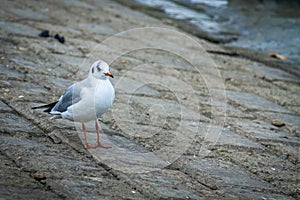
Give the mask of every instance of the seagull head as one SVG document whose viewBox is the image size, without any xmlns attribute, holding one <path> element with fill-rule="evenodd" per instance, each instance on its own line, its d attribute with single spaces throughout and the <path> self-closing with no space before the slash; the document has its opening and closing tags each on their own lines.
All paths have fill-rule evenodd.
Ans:
<svg viewBox="0 0 300 200">
<path fill-rule="evenodd" d="M 91 65 L 90 73 L 94 78 L 99 79 L 107 79 L 109 77 L 115 78 L 114 77 L 110 72 L 109 69 L 109 65 L 105 62 L 101 60 L 97 60 L 99 61 L 94 62 L 92 66 Z"/>
</svg>

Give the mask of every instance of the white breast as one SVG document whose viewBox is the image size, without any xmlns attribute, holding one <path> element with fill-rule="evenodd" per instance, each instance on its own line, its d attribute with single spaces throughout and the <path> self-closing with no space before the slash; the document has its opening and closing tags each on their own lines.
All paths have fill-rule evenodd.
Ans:
<svg viewBox="0 0 300 200">
<path fill-rule="evenodd" d="M 94 82 L 95 86 L 82 88 L 80 95 L 82 99 L 77 103 L 69 107 L 67 111 L 61 114 L 62 118 L 64 118 L 84 123 L 90 121 L 94 120 L 104 114 L 111 107 L 114 100 L 115 94 L 114 89 L 108 78 L 105 80 L 98 80 Z"/>
<path fill-rule="evenodd" d="M 100 80 L 95 89 L 95 96 L 94 94 L 95 100 L 94 98 L 95 104 L 95 110 L 97 117 L 99 117 L 109 110 L 110 106 L 111 107 L 115 97 L 115 92 L 113 87 L 109 79 L 105 79 L 107 80 Z"/>
</svg>

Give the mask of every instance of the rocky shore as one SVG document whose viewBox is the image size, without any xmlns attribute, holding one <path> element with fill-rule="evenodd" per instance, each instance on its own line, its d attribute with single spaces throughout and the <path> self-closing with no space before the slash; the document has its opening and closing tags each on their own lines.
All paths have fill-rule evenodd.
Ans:
<svg viewBox="0 0 300 200">
<path fill-rule="evenodd" d="M 0 155 L 0 198 L 7 199 L 219 199 L 298 199 L 300 195 L 299 184 L 300 138 L 300 78 L 281 68 L 276 68 L 242 57 L 234 57 L 223 54 L 210 54 L 206 52 L 228 52 L 219 46 L 193 36 L 176 28 L 169 21 L 156 19 L 113 1 L 70 1 L 2 1 L 1 12 L 0 88 L 1 92 L 0 105 L 1 114 Z M 85 149 L 82 140 L 83 136 L 80 124 L 62 120 L 51 121 L 48 115 L 31 107 L 55 101 L 70 84 L 85 77 L 91 63 L 97 59 L 102 59 L 111 64 L 111 70 L 115 77 L 112 82 L 116 90 L 116 99 L 111 110 L 101 118 L 101 139 L 113 147 L 110 149 Z M 96 135 L 91 124 L 88 128 L 90 142 L 95 140 Z M 43 30 L 49 30 L 49 37 L 38 36 Z"/>
</svg>

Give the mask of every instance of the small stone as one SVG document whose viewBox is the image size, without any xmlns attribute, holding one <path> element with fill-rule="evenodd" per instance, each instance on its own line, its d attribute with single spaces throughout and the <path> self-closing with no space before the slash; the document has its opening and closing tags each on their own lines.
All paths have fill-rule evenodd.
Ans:
<svg viewBox="0 0 300 200">
<path fill-rule="evenodd" d="M 43 31 L 38 35 L 41 37 L 50 37 L 49 30 L 45 30 Z"/>
<path fill-rule="evenodd" d="M 287 60 L 287 57 L 284 56 L 277 53 L 269 52 L 268 55 L 270 57 L 282 60 Z"/>
<path fill-rule="evenodd" d="M 41 180 L 45 180 L 46 178 L 45 174 L 42 172 L 37 172 L 33 174 L 32 173 L 32 177 L 35 179 L 40 181 Z"/>
<path fill-rule="evenodd" d="M 131 193 L 136 194 L 136 191 L 135 190 L 131 190 Z"/>
<path fill-rule="evenodd" d="M 276 169 L 277 168 L 271 167 L 271 170 L 275 171 Z"/>
<path fill-rule="evenodd" d="M 24 81 L 24 78 L 19 77 L 15 79 L 18 81 Z"/>
<path fill-rule="evenodd" d="M 93 155 L 86 155 L 86 158 L 92 159 L 93 157 Z"/>
<path fill-rule="evenodd" d="M 106 177 L 110 175 L 110 173 L 106 171 L 105 171 L 100 174 L 105 177 Z"/>
<path fill-rule="evenodd" d="M 46 179 L 44 179 L 42 180 L 38 181 L 42 184 L 46 184 Z"/>
<path fill-rule="evenodd" d="M 218 190 L 218 187 L 215 185 L 213 185 L 209 187 L 211 188 L 209 189 L 214 190 Z"/>
<path fill-rule="evenodd" d="M 64 37 L 59 35 L 60 34 L 57 34 L 53 37 L 56 39 L 61 43 L 64 43 L 65 41 Z"/>
<path fill-rule="evenodd" d="M 27 49 L 23 47 L 18 47 L 18 50 L 23 51 L 27 51 Z"/>
<path fill-rule="evenodd" d="M 277 127 L 281 127 L 285 126 L 285 123 L 281 122 L 283 121 L 277 120 L 273 120 L 272 122 L 272 126 L 273 125 Z"/>
<path fill-rule="evenodd" d="M 48 136 L 52 141 L 53 143 L 58 144 L 62 143 L 62 141 L 60 137 L 57 135 L 61 134 L 55 130 L 53 131 L 52 132 L 48 134 Z"/>
</svg>

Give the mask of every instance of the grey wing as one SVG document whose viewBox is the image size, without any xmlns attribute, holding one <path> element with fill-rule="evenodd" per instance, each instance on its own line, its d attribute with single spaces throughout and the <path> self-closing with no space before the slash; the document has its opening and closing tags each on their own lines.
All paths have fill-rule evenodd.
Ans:
<svg viewBox="0 0 300 200">
<path fill-rule="evenodd" d="M 80 94 L 81 90 L 79 86 L 79 84 L 74 84 L 70 86 L 60 98 L 58 102 L 56 104 L 52 109 L 51 112 L 63 112 L 67 111 L 68 107 L 75 104 L 81 100 L 81 98 Z"/>
</svg>

